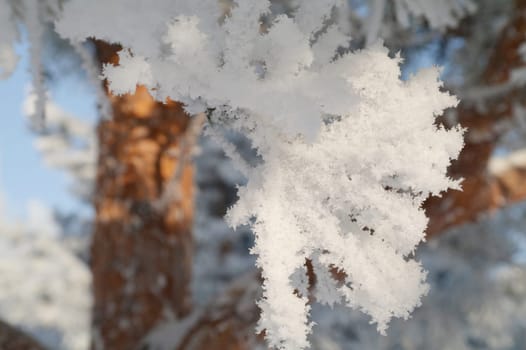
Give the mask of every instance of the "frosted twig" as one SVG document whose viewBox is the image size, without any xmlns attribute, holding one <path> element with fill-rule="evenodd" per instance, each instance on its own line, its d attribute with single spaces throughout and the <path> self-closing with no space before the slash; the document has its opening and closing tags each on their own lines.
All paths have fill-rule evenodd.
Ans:
<svg viewBox="0 0 526 350">
<path fill-rule="evenodd" d="M 221 146 L 226 156 L 230 158 L 234 162 L 237 169 L 247 178 L 251 172 L 252 168 L 242 157 L 237 150 L 236 146 L 227 140 L 222 132 L 221 132 L 215 127 L 209 124 L 204 129 L 204 135 L 211 138 L 215 142 L 220 146 Z"/>
<path fill-rule="evenodd" d="M 46 92 L 44 82 L 43 64 L 41 60 L 42 54 L 42 40 L 44 32 L 44 26 L 40 17 L 43 15 L 43 3 L 40 1 L 25 0 L 25 20 L 30 46 L 29 50 L 30 54 L 32 81 L 33 89 L 36 97 L 35 104 L 35 112 L 33 121 L 37 129 L 44 129 L 45 118 Z"/>
<path fill-rule="evenodd" d="M 193 155 L 193 151 L 195 147 L 204 123 L 206 117 L 204 113 L 200 113 L 191 118 L 188 126 L 183 136 L 180 140 L 179 147 L 179 152 L 180 156 L 177 162 L 173 175 L 163 188 L 163 191 L 159 198 L 154 202 L 153 206 L 160 211 L 165 210 L 168 205 L 175 200 L 180 199 L 181 193 L 180 189 L 181 181 L 185 167 L 188 163 Z"/>
<path fill-rule="evenodd" d="M 98 67 L 94 60 L 93 56 L 85 46 L 81 43 L 69 40 L 72 46 L 79 56 L 82 62 L 82 68 L 84 69 L 89 80 L 93 85 L 95 89 L 96 96 L 101 118 L 109 120 L 112 116 L 112 107 L 110 102 L 102 86 L 100 78 L 100 72 Z"/>
</svg>

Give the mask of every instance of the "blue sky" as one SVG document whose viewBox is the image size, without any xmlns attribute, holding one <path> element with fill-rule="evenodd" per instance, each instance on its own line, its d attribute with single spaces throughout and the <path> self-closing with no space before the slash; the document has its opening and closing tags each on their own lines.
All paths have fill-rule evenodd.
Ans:
<svg viewBox="0 0 526 350">
<path fill-rule="evenodd" d="M 69 184 L 68 178 L 63 172 L 47 167 L 33 145 L 35 138 L 33 133 L 29 129 L 22 113 L 22 105 L 31 80 L 28 63 L 27 44 L 21 44 L 16 48 L 21 57 L 16 72 L 7 80 L 0 80 L 0 190 L 8 217 L 19 219 L 24 219 L 29 201 L 37 200 L 51 207 L 68 212 L 75 211 L 88 212 L 89 208 L 81 203 L 69 193 L 67 188 Z M 84 119 L 94 121 L 96 114 L 94 98 L 88 87 L 79 78 L 71 75 L 50 87 L 53 98 L 62 108 Z"/>
</svg>

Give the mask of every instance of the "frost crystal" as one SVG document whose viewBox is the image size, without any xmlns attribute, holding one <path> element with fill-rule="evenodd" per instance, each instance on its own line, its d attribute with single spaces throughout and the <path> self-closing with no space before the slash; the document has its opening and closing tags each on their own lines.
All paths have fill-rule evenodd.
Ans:
<svg viewBox="0 0 526 350">
<path fill-rule="evenodd" d="M 440 90 L 437 69 L 424 70 L 406 82 L 400 80 L 399 58 L 391 58 L 381 44 L 375 44 L 363 51 L 342 53 L 336 49 L 348 46 L 350 38 L 343 25 L 326 21 L 335 8 L 344 8 L 344 2 L 332 0 L 301 2 L 292 16 L 271 13 L 269 1 L 257 0 L 236 1 L 223 18 L 216 1 L 159 0 L 143 11 L 145 2 L 138 0 L 72 1 L 65 4 L 63 16 L 56 27 L 61 34 L 76 41 L 93 36 L 123 44 L 120 67 L 107 66 L 104 73 L 115 93 L 133 91 L 136 84 L 145 84 L 160 101 L 168 97 L 185 103 L 188 113 L 208 112 L 213 135 L 226 128 L 243 133 L 249 138 L 263 161 L 254 167 L 233 156 L 249 183 L 239 189 L 239 202 L 228 212 L 227 219 L 232 226 L 250 224 L 256 236 L 255 253 L 265 281 L 259 330 L 265 329 L 269 345 L 284 349 L 303 349 L 309 346 L 307 336 L 311 330 L 304 263 L 310 258 L 317 277 L 314 294 L 319 302 L 331 304 L 340 302 L 369 314 L 383 334 L 391 317 L 407 318 L 427 289 L 423 267 L 410 257 L 417 244 L 423 240 L 427 221 L 420 204 L 431 194 L 436 195 L 449 187 L 458 188 L 458 183 L 447 178 L 446 169 L 462 148 L 462 129 L 446 130 L 436 124 L 436 118 L 443 110 L 456 104 L 455 98 Z M 334 271 L 341 271 L 339 281 L 334 278 Z"/>
</svg>

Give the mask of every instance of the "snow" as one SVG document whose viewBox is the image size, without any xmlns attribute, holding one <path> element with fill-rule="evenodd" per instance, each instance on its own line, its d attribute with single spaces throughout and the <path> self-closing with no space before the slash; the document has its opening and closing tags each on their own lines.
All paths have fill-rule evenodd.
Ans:
<svg viewBox="0 0 526 350">
<path fill-rule="evenodd" d="M 384 332 L 391 317 L 408 317 L 408 311 L 419 304 L 419 297 L 428 291 L 423 281 L 425 276 L 420 265 L 407 257 L 422 238 L 427 221 L 419 206 L 429 193 L 437 194 L 444 188 L 457 185 L 443 176 L 450 159 L 456 157 L 462 142 L 460 130 L 436 130 L 431 121 L 445 107 L 455 103 L 455 99 L 447 95 L 431 97 L 423 84 L 436 84 L 436 71 L 423 72 L 407 84 L 400 84 L 397 62 L 389 59 L 379 46 L 341 63 L 353 78 L 356 89 L 362 92 L 360 104 L 347 116 L 322 128 L 317 141 L 309 144 L 300 138 L 294 140 L 277 138 L 271 126 L 260 126 L 260 134 L 252 133 L 251 138 L 263 151 L 264 163 L 251 171 L 247 185 L 239 190 L 239 200 L 227 215 L 228 221 L 235 226 L 251 222 L 251 217 L 257 217 L 252 227 L 256 236 L 255 252 L 264 278 L 264 297 L 260 303 L 263 313 L 259 329 L 266 329 L 268 337 L 286 341 L 271 343 L 275 347 L 300 348 L 307 345 L 297 341 L 306 337 L 310 330 L 305 296 L 298 298 L 292 291 L 301 287 L 291 283 L 290 276 L 304 265 L 305 259 L 319 256 L 318 262 L 326 270 L 333 266 L 348 274 L 344 285 L 337 288 L 334 280 L 326 279 L 328 292 L 318 294 L 320 302 L 335 302 L 335 288 L 348 306 L 360 309 L 371 315 L 380 332 Z M 404 116 L 405 121 L 391 126 L 388 134 L 382 134 L 381 129 L 393 115 Z M 430 152 L 413 153 L 416 134 L 432 144 L 417 147 Z M 374 236 L 365 231 L 364 226 L 375 231 Z M 366 66 L 371 61 L 376 63 L 375 68 Z M 437 140 L 445 141 L 438 147 Z M 385 190 L 388 186 L 397 190 Z"/>
<path fill-rule="evenodd" d="M 63 170 L 69 175 L 73 184 L 71 188 L 74 193 L 84 199 L 89 200 L 92 194 L 95 181 L 98 150 L 96 133 L 94 126 L 65 111 L 53 101 L 52 97 L 48 96 L 45 99 L 45 109 L 46 121 L 35 140 L 35 147 L 41 154 L 44 161 L 48 166 Z M 24 114 L 31 121 L 40 117 L 37 113 L 35 101 L 38 97 L 34 94 L 29 94 L 24 103 Z"/>
<path fill-rule="evenodd" d="M 522 169 L 526 168 L 526 149 L 521 149 L 510 153 L 503 156 L 495 156 L 489 159 L 488 168 L 491 174 L 496 175 L 502 174 L 507 171 L 515 168 Z"/>
<path fill-rule="evenodd" d="M 422 306 L 416 309 L 409 320 L 394 320 L 387 331 L 387 337 L 379 336 L 367 317 L 358 311 L 350 311 L 343 308 L 331 308 L 317 304 L 313 304 L 314 333 L 309 336 L 312 350 L 359 350 L 418 349 L 441 350 L 445 349 L 466 350 L 485 348 L 504 350 L 518 350 L 524 348 L 526 329 L 526 287 L 526 235 L 524 223 L 526 216 L 526 205 L 522 203 L 483 218 L 480 222 L 455 228 L 419 247 L 416 254 L 428 271 L 430 291 L 424 298 Z M 205 313 L 212 309 L 206 303 L 215 302 L 222 289 L 233 287 L 231 279 L 244 274 L 235 272 L 242 264 L 248 268 L 250 260 L 232 268 L 233 274 L 226 278 L 220 278 L 229 272 L 229 267 L 221 264 L 220 260 L 214 261 L 216 269 L 207 266 L 209 257 L 218 253 L 215 248 L 208 249 L 206 245 L 214 246 L 215 231 L 211 230 L 200 243 L 198 250 L 206 253 L 196 255 L 195 266 L 208 270 L 209 274 L 196 276 L 195 286 L 207 286 L 210 280 L 216 279 L 215 290 L 206 296 L 199 294 L 199 304 L 189 318 L 162 325 L 148 336 L 147 344 L 153 349 L 173 349 L 178 345 L 188 329 Z M 253 277 L 242 277 L 236 284 L 245 291 L 244 297 L 259 295 L 261 292 L 250 292 L 259 281 Z M 202 157 L 209 160 L 216 159 L 206 149 L 210 150 L 207 145 Z M 242 249 L 237 249 L 232 254 L 242 254 Z"/>
<path fill-rule="evenodd" d="M 195 303 L 199 306 L 204 306 L 221 293 L 225 284 L 251 269 L 254 265 L 255 259 L 249 254 L 248 250 L 253 244 L 252 233 L 247 229 L 232 230 L 223 218 L 225 211 L 236 200 L 236 185 L 246 182 L 242 174 L 233 166 L 232 162 L 225 154 L 224 143 L 218 143 L 216 138 L 203 136 L 199 144 L 199 156 L 195 158 L 196 170 L 196 183 L 197 187 L 195 223 L 193 229 L 195 244 L 192 284 L 192 295 Z M 228 142 L 230 151 L 246 162 L 247 166 L 253 162 L 255 155 L 250 153 L 246 138 L 238 134 L 231 134 L 221 138 L 221 142 Z"/>
<path fill-rule="evenodd" d="M 441 90 L 437 69 L 424 70 L 405 82 L 400 80 L 400 57 L 389 58 L 387 49 L 378 43 L 361 52 L 336 52 L 351 39 L 343 27 L 324 27 L 328 16 L 344 4 L 339 1 L 304 2 L 291 15 L 273 14 L 269 1 L 235 1 L 224 18 L 216 1 L 161 1 L 145 10 L 143 1 L 85 1 L 74 0 L 67 3 L 56 27 L 60 34 L 74 41 L 95 37 L 123 45 L 119 67 L 107 66 L 103 69 L 111 90 L 119 94 L 132 91 L 136 84 L 144 84 L 158 100 L 172 99 L 183 102 L 190 113 L 207 113 L 210 121 L 209 132 L 217 141 L 226 129 L 245 135 L 262 161 L 256 164 L 247 164 L 227 142 L 219 141 L 233 157 L 235 166 L 247 177 L 247 183 L 238 190 L 239 199 L 227 213 L 227 221 L 233 227 L 249 225 L 255 233 L 254 253 L 264 279 L 259 330 L 265 329 L 268 345 L 282 349 L 303 349 L 309 346 L 307 336 L 312 329 L 306 295 L 293 294 L 295 289 L 302 290 L 300 275 L 306 259 L 314 259 L 318 270 L 339 269 L 346 274 L 344 284 L 336 287 L 336 281 L 327 278 L 317 292 L 320 301 L 330 304 L 340 300 L 349 307 L 366 312 L 382 334 L 393 317 L 407 318 L 428 290 L 422 265 L 410 255 L 423 238 L 427 220 L 421 207 L 423 200 L 449 188 L 459 188 L 459 183 L 446 177 L 446 169 L 463 145 L 461 128 L 446 129 L 435 126 L 435 118 L 458 101 Z M 427 3 L 422 9 L 416 2 L 406 3 L 415 14 L 426 13 L 432 25 L 442 25 L 426 10 L 437 7 Z M 453 14 L 463 13 L 469 2 L 456 7 L 457 1 L 447 1 Z M 270 19 L 263 26 L 262 18 Z"/>
<path fill-rule="evenodd" d="M 427 23 L 426 27 L 432 31 L 441 32 L 451 28 L 456 28 L 460 21 L 464 18 L 475 13 L 479 4 L 476 1 L 470 0 L 370 0 L 361 2 L 362 6 L 357 10 L 351 8 L 351 11 L 356 12 L 357 16 L 354 18 L 358 23 L 353 33 L 355 38 L 363 38 L 366 46 L 373 44 L 379 39 L 400 39 L 395 36 L 400 35 L 400 30 L 418 27 L 423 22 Z"/>
<path fill-rule="evenodd" d="M 386 337 L 378 337 L 364 316 L 356 312 L 347 313 L 337 310 L 315 307 L 313 316 L 318 325 L 312 338 L 312 349 L 357 350 L 382 350 L 402 348 L 408 350 L 425 349 L 434 350 L 453 349 L 458 350 L 481 349 L 522 349 L 525 343 L 526 325 L 526 266 L 523 259 L 526 252 L 524 224 L 526 209 L 525 203 L 521 203 L 484 218 L 480 222 L 455 228 L 422 246 L 416 253 L 429 272 L 430 293 L 424 298 L 422 306 L 413 312 L 411 319 L 402 322 L 393 321 Z"/>
<path fill-rule="evenodd" d="M 398 14 L 401 18 L 399 23 L 409 23 L 402 18 L 406 18 L 408 12 L 414 16 L 422 16 L 427 20 L 431 28 L 436 29 L 454 28 L 462 18 L 476 11 L 476 2 L 472 0 L 443 0 L 438 2 L 434 0 L 394 0 L 397 6 Z M 387 0 L 381 0 L 385 2 Z"/>
<path fill-rule="evenodd" d="M 89 331 L 90 327 L 91 298 L 90 291 L 91 277 L 88 267 L 68 249 L 61 237 L 62 233 L 54 220 L 50 209 L 37 202 L 32 202 L 29 207 L 28 217 L 25 223 L 11 223 L 0 214 L 0 318 L 13 325 L 20 327 L 51 349 L 64 350 L 84 350 L 88 348 L 90 337 Z"/>
</svg>

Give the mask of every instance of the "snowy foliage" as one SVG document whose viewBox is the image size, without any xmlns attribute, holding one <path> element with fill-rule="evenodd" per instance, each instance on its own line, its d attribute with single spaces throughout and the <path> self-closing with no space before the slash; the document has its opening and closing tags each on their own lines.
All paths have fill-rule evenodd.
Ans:
<svg viewBox="0 0 526 350">
<path fill-rule="evenodd" d="M 362 24 L 362 30 L 367 44 L 371 44 L 380 37 L 382 37 L 382 27 L 387 8 L 390 9 L 397 26 L 404 28 L 409 28 L 416 18 L 425 20 L 429 28 L 435 30 L 444 30 L 448 28 L 455 28 L 459 21 L 466 16 L 476 11 L 476 3 L 472 0 L 371 0 L 366 2 L 368 5 L 368 14 Z"/>
<path fill-rule="evenodd" d="M 199 145 L 199 154 L 195 160 L 196 171 L 195 172 L 197 192 L 195 202 L 196 207 L 193 230 L 194 244 L 195 248 L 192 273 L 192 295 L 196 304 L 205 305 L 218 296 L 226 282 L 232 280 L 253 268 L 255 260 L 248 250 L 253 243 L 252 235 L 249 229 L 232 230 L 225 221 L 223 217 L 226 209 L 236 201 L 236 185 L 246 183 L 239 171 L 234 167 L 231 160 L 226 157 L 221 147 L 210 137 L 202 136 Z M 253 152 L 249 152 L 250 148 L 247 139 L 238 134 L 231 133 L 225 137 L 249 163 L 254 157 Z"/>
<path fill-rule="evenodd" d="M 393 0 L 394 5 L 398 22 L 405 26 L 409 26 L 409 16 L 422 16 L 428 22 L 430 27 L 434 29 L 439 29 L 454 28 L 462 18 L 476 10 L 476 4 L 474 0 L 444 0 L 440 1 L 432 0 Z M 386 2 L 386 0 L 374 0 L 377 2 Z"/>
<path fill-rule="evenodd" d="M 94 126 L 63 110 L 50 99 L 46 97 L 45 106 L 46 123 L 35 141 L 35 147 L 41 154 L 44 161 L 48 166 L 63 170 L 71 177 L 74 182 L 72 192 L 88 202 L 91 198 L 95 181 L 97 154 L 97 141 Z M 37 96 L 31 93 L 26 99 L 24 107 L 24 113 L 30 120 L 38 118 L 34 102 Z"/>
<path fill-rule="evenodd" d="M 431 91 L 439 91 L 435 71 L 423 72 L 407 85 L 399 82 L 397 62 L 388 58 L 383 50 L 377 48 L 353 57 L 346 69 L 353 77 L 356 90 L 361 91 L 360 102 L 349 114 L 323 127 L 316 141 L 308 143 L 299 138 L 294 140 L 280 139 L 274 127 L 256 129 L 251 135 L 253 142 L 268 148 L 267 154 L 263 154 L 264 163 L 250 172 L 248 185 L 240 189 L 240 199 L 227 216 L 233 225 L 243 224 L 256 217 L 253 226 L 256 236 L 255 252 L 265 280 L 265 297 L 260 305 L 263 311 L 261 326 L 278 339 L 303 339 L 308 329 L 304 324 L 307 318 L 306 294 L 299 298 L 293 294 L 294 289 L 304 290 L 290 278 L 297 269 L 302 269 L 306 258 L 312 258 L 318 279 L 316 297 L 318 301 L 333 304 L 343 298 L 347 304 L 370 314 L 382 333 L 391 317 L 407 317 L 409 312 L 419 301 L 419 297 L 427 291 L 419 263 L 405 259 L 422 239 L 427 220 L 420 206 L 429 193 L 437 194 L 448 186 L 455 186 L 443 176 L 449 160 L 457 155 L 461 141 L 458 133 L 437 129 L 433 124 L 434 115 L 454 102 L 450 95 L 431 95 Z M 348 274 L 341 286 L 329 274 L 333 267 Z M 305 344 L 284 342 L 284 348 L 302 348 Z M 391 124 L 393 116 L 403 116 L 403 122 Z M 412 151 L 415 146 L 424 151 L 417 155 Z M 375 67 L 367 67 L 371 61 L 378 63 Z M 374 80 L 372 76 L 380 76 L 384 79 Z M 383 103 L 377 103 L 380 95 Z"/>
<path fill-rule="evenodd" d="M 389 350 L 396 349 L 415 350 L 419 349 L 434 350 L 452 349 L 459 350 L 487 349 L 502 350 L 523 350 L 526 343 L 526 235 L 525 229 L 526 205 L 521 203 L 484 218 L 479 222 L 454 228 L 419 248 L 417 255 L 429 271 L 428 279 L 431 286 L 429 295 L 424 298 L 423 305 L 414 312 L 410 320 L 393 322 L 386 337 L 380 337 L 369 327 L 363 315 L 318 307 L 313 310 L 313 317 L 319 324 L 313 340 L 313 350 Z"/>
<path fill-rule="evenodd" d="M 44 75 L 42 61 L 42 49 L 46 27 L 50 25 L 55 19 L 60 10 L 62 0 L 23 0 L 19 1 L 9 0 L 0 0 L 0 79 L 5 79 L 15 70 L 18 59 L 14 46 L 16 41 L 20 35 L 18 28 L 19 24 L 23 24 L 26 31 L 28 40 L 30 44 L 29 50 L 31 62 L 32 85 L 37 98 L 34 99 L 35 107 L 35 113 L 39 118 L 38 122 L 41 124 L 44 118 L 45 102 L 46 93 L 44 83 Z"/>
<path fill-rule="evenodd" d="M 248 179 L 248 184 L 239 189 L 239 200 L 226 216 L 232 227 L 250 223 L 256 236 L 255 252 L 264 278 L 264 295 L 259 304 L 262 310 L 259 328 L 265 331 L 270 346 L 286 349 L 308 348 L 307 336 L 311 329 L 304 274 L 305 259 L 311 259 L 319 277 L 315 294 L 318 301 L 330 304 L 341 302 L 368 313 L 383 333 L 392 317 L 406 318 L 427 291 L 421 265 L 410 257 L 416 246 L 423 238 L 427 221 L 420 204 L 428 196 L 459 185 L 446 177 L 446 168 L 462 147 L 462 130 L 445 130 L 434 123 L 443 110 L 456 104 L 456 99 L 441 91 L 437 69 L 425 70 L 406 82 L 400 80 L 400 58 L 391 58 L 379 43 L 364 51 L 337 53 L 350 43 L 349 33 L 337 22 L 327 27 L 324 23 L 334 9 L 345 5 L 341 0 L 301 1 L 291 16 L 271 13 L 269 1 L 237 1 L 224 18 L 216 1 L 159 0 L 154 5 L 140 0 L 85 1 L 75 0 L 65 4 L 63 16 L 55 25 L 60 34 L 73 40 L 95 37 L 123 45 L 119 66 L 105 66 L 104 73 L 111 89 L 118 94 L 134 91 L 136 84 L 143 84 L 161 101 L 168 97 L 183 102 L 189 114 L 208 113 L 211 133 L 220 134 L 222 129 L 239 131 L 249 138 L 263 161 L 253 167 L 231 152 L 237 166 Z M 330 275 L 333 268 L 345 273 L 344 281 L 338 282 Z M 271 19 L 263 26 L 262 18 Z"/>
<path fill-rule="evenodd" d="M 49 95 L 46 89 L 44 78 L 43 47 L 45 43 L 46 32 L 60 11 L 62 0 L 26 0 L 20 1 L 0 0 L 0 79 L 6 78 L 15 70 L 18 59 L 15 49 L 16 41 L 20 39 L 19 25 L 23 24 L 29 45 L 30 67 L 32 79 L 32 89 L 24 104 L 24 113 L 30 122 L 40 134 L 36 143 L 36 147 L 42 154 L 46 163 L 51 166 L 64 170 L 77 182 L 73 188 L 74 192 L 85 199 L 90 199 L 92 192 L 95 174 L 95 165 L 97 152 L 95 132 L 94 127 L 65 112 L 52 101 L 48 101 Z M 80 58 L 83 69 L 92 82 L 99 86 L 97 67 L 94 64 L 93 59 L 85 47 L 75 43 L 72 48 Z M 101 117 L 109 117 L 111 114 L 107 99 L 102 92 L 101 88 L 96 89 Z"/>
<path fill-rule="evenodd" d="M 13 223 L 6 220 L 0 211 L 0 318 L 27 331 L 50 349 L 65 350 L 84 350 L 88 348 L 91 303 L 90 290 L 91 278 L 88 267 L 66 248 L 60 237 L 60 229 L 49 209 L 38 202 L 30 202 L 28 209 L 28 220 L 23 223 Z"/>
<path fill-rule="evenodd" d="M 415 310 L 408 321 L 394 320 L 390 325 L 387 336 L 379 336 L 373 327 L 367 324 L 369 319 L 359 312 L 340 309 L 335 310 L 323 305 L 313 305 L 312 318 L 317 324 L 311 337 L 311 350 L 391 350 L 395 349 L 414 350 L 422 349 L 431 350 L 453 349 L 458 350 L 490 349 L 499 350 L 522 350 L 526 341 L 526 234 L 525 230 L 526 204 L 522 203 L 483 218 L 479 222 L 457 227 L 419 246 L 416 255 L 421 260 L 428 271 L 429 293 L 423 300 L 422 306 Z M 152 349 L 173 349 L 180 345 L 188 331 L 199 319 L 201 314 L 224 309 L 197 308 L 189 317 L 160 326 L 147 338 Z M 230 288 L 243 280 L 243 288 L 252 298 L 260 294 L 253 286 L 259 282 L 255 277 L 248 281 L 244 275 L 238 282 L 227 284 Z M 234 309 L 245 318 L 252 313 L 244 308 L 248 295 L 231 294 L 241 305 Z M 212 249 L 196 256 L 196 266 L 209 264 L 207 253 L 213 253 Z M 228 266 L 215 270 L 217 283 L 221 283 L 219 278 L 227 273 Z M 202 276 L 197 283 L 207 283 L 213 277 L 212 273 L 208 276 Z M 228 295 L 215 293 L 214 302 Z M 252 344 L 249 349 L 268 349 Z"/>
</svg>

